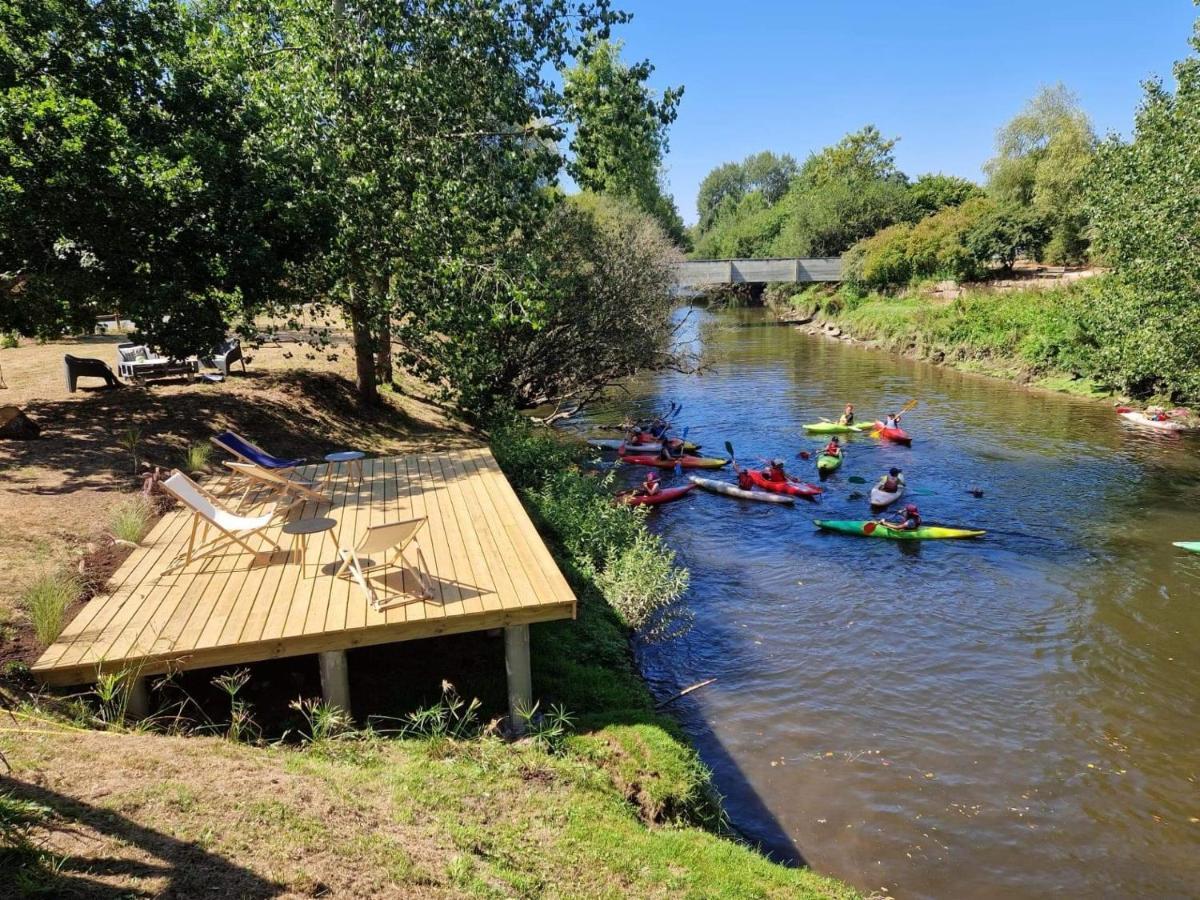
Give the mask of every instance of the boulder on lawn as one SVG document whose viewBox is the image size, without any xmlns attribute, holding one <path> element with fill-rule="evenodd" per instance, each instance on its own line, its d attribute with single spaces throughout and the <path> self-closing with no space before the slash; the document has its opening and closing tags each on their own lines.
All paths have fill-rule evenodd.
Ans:
<svg viewBox="0 0 1200 900">
<path fill-rule="evenodd" d="M 37 438 L 40 434 L 40 426 L 17 407 L 12 405 L 0 406 L 0 438 L 24 440 Z"/>
</svg>

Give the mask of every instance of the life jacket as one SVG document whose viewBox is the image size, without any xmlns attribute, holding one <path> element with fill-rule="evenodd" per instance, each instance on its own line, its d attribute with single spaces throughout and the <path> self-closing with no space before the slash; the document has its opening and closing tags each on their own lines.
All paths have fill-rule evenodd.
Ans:
<svg viewBox="0 0 1200 900">
<path fill-rule="evenodd" d="M 854 424 L 854 413 L 845 413 L 841 416 L 839 421 L 841 425 L 849 426 Z"/>
<path fill-rule="evenodd" d="M 744 490 L 749 490 L 754 486 L 754 482 L 748 471 L 744 469 L 738 473 L 738 486 Z"/>
<path fill-rule="evenodd" d="M 774 482 L 787 482 L 787 477 L 786 472 L 781 468 L 775 466 L 771 466 L 766 471 L 764 477 L 768 480 Z"/>
<path fill-rule="evenodd" d="M 823 452 L 825 455 L 838 456 L 840 455 L 841 451 L 840 445 L 829 444 Z"/>
<path fill-rule="evenodd" d="M 921 518 L 920 514 L 911 514 L 905 513 L 905 528 L 908 530 L 915 530 L 921 527 Z M 909 525 L 910 522 L 914 523 L 910 528 Z"/>
<path fill-rule="evenodd" d="M 881 489 L 887 493 L 895 493 L 899 487 L 899 482 L 897 478 L 889 475 L 885 478 Z"/>
</svg>

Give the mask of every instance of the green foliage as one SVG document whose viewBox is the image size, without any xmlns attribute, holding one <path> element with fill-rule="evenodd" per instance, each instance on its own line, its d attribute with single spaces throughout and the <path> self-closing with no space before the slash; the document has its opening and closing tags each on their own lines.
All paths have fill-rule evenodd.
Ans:
<svg viewBox="0 0 1200 900">
<path fill-rule="evenodd" d="M 881 287 L 891 285 L 907 284 L 914 272 L 909 257 L 909 242 L 914 228 L 905 222 L 884 229 L 854 245 L 843 260 L 843 275 L 852 284 Z"/>
<path fill-rule="evenodd" d="M 578 63 L 564 73 L 564 100 L 575 128 L 570 145 L 573 156 L 567 163 L 567 171 L 583 189 L 628 198 L 658 221 L 663 230 L 679 245 L 686 242 L 683 224 L 672 199 L 663 191 L 661 172 L 663 158 L 668 150 L 667 128 L 675 119 L 684 88 L 666 88 L 659 98 L 646 84 L 654 68 L 647 60 L 626 66 L 620 59 L 621 44 L 602 39 L 586 46 Z"/>
<path fill-rule="evenodd" d="M 729 162 L 714 168 L 701 183 L 697 198 L 698 228 L 701 233 L 710 229 L 717 218 L 735 209 L 746 195 L 758 193 L 766 207 L 775 204 L 783 197 L 798 171 L 796 160 L 788 154 L 776 155 L 768 150 L 749 156 L 740 163 Z"/>
<path fill-rule="evenodd" d="M 183 460 L 183 468 L 185 472 L 194 473 L 206 471 L 210 463 L 213 449 L 212 444 L 207 442 L 199 442 L 190 445 L 185 452 Z"/>
<path fill-rule="evenodd" d="M 909 187 L 908 196 L 914 220 L 936 213 L 946 207 L 958 206 L 971 199 L 984 196 L 984 191 L 975 183 L 963 178 L 936 173 L 920 175 Z"/>
<path fill-rule="evenodd" d="M 996 260 L 1006 269 L 1011 270 L 1018 256 L 1038 258 L 1049 237 L 1047 223 L 1034 209 L 1013 203 L 1000 203 L 992 205 L 974 225 L 967 237 L 967 247 L 976 259 L 982 261 Z"/>
<path fill-rule="evenodd" d="M 393 333 L 403 344 L 400 361 L 429 384 L 444 385 L 443 399 L 455 403 L 465 416 L 477 422 L 499 403 L 523 409 L 551 402 L 586 401 L 611 384 L 638 371 L 688 365 L 672 344 L 671 296 L 678 253 L 651 217 L 614 198 L 584 193 L 558 205 L 541 228 L 526 241 L 521 282 L 509 285 L 522 304 L 486 317 L 480 311 L 451 304 L 428 307 L 424 315 L 398 324 Z"/>
<path fill-rule="evenodd" d="M 800 178 L 813 186 L 839 182 L 907 181 L 906 177 L 897 168 L 893 152 L 898 139 L 886 139 L 874 125 L 867 125 L 858 131 L 846 135 L 841 141 L 810 156 L 801 169 Z"/>
<path fill-rule="evenodd" d="M 44 646 L 51 645 L 63 630 L 65 612 L 70 605 L 83 591 L 83 582 L 76 574 L 63 570 L 54 570 L 40 573 L 23 590 L 20 601 L 30 620 L 37 640 Z"/>
<path fill-rule="evenodd" d="M 129 543 L 138 544 L 147 532 L 154 513 L 153 503 L 147 498 L 139 495 L 122 500 L 111 509 L 109 516 L 110 528 L 114 537 Z"/>
<path fill-rule="evenodd" d="M 19 336 L 16 331 L 8 331 L 6 332 L 0 332 L 0 349 L 16 349 L 19 345 Z"/>
<path fill-rule="evenodd" d="M 1089 119 L 1072 93 L 1060 84 L 1040 91 L 1022 112 L 1000 130 L 997 140 L 997 156 L 986 164 L 989 192 L 999 200 L 1028 208 L 1051 229 L 1047 257 L 1053 263 L 1075 262 L 1085 258 L 1087 250 L 1086 228 L 1087 220 L 1083 190 L 1086 177 L 1096 152 L 1097 140 Z"/>
</svg>

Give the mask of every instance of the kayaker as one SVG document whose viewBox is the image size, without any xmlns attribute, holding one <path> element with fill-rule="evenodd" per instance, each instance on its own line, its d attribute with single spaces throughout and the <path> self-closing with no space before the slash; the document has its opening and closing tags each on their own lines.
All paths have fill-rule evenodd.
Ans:
<svg viewBox="0 0 1200 900">
<path fill-rule="evenodd" d="M 784 483 L 790 480 L 785 470 L 785 461 L 781 458 L 773 458 L 763 477 L 768 481 Z"/>
<path fill-rule="evenodd" d="M 905 483 L 902 471 L 898 468 L 892 467 L 887 475 L 881 477 L 875 487 L 884 492 L 890 494 L 896 493 Z"/>
<path fill-rule="evenodd" d="M 895 530 L 901 530 L 912 531 L 921 527 L 921 517 L 917 506 L 911 503 L 906 505 L 900 517 L 895 520 L 880 520 L 880 524 Z"/>
<path fill-rule="evenodd" d="M 842 451 L 838 436 L 833 436 L 828 445 L 822 450 L 823 455 L 834 456 L 840 456 Z"/>
<path fill-rule="evenodd" d="M 890 428 L 899 428 L 902 416 L 898 413 L 894 413 L 886 416 L 885 423 L 885 427 Z"/>
<path fill-rule="evenodd" d="M 674 461 L 678 459 L 683 455 L 681 443 L 678 447 L 672 447 L 670 443 L 664 441 L 661 445 L 657 458 L 662 461 Z"/>
<path fill-rule="evenodd" d="M 738 485 L 742 490 L 750 491 L 754 486 L 754 482 L 748 470 L 734 464 L 734 469 L 737 475 Z"/>
<path fill-rule="evenodd" d="M 844 412 L 840 418 L 838 424 L 844 426 L 850 426 L 854 425 L 854 408 L 853 404 L 847 404 Z"/>
<path fill-rule="evenodd" d="M 635 496 L 652 496 L 658 493 L 660 489 L 660 477 L 656 471 L 651 470 L 647 473 L 641 486 L 635 492 Z"/>
</svg>

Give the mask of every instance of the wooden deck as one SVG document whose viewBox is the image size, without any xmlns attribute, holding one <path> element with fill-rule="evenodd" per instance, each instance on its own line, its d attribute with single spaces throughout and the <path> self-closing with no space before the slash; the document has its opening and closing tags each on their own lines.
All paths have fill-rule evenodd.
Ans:
<svg viewBox="0 0 1200 900">
<path fill-rule="evenodd" d="M 330 504 L 308 503 L 293 510 L 286 519 L 328 515 L 338 521 L 336 529 L 310 538 L 304 572 L 280 529 L 283 519 L 264 533 L 283 550 L 255 555 L 236 548 L 172 571 L 170 566 L 183 551 L 190 529 L 190 512 L 179 508 L 166 514 L 109 581 L 109 592 L 91 599 L 32 668 L 37 678 L 55 685 L 94 681 L 100 671 L 135 667 L 141 674 L 243 663 L 452 633 L 514 626 L 574 616 L 575 597 L 489 451 L 484 448 L 365 460 L 362 484 L 351 481 L 344 464 L 335 469 Z M 380 612 L 372 609 L 359 585 L 334 575 L 338 547 L 355 545 L 368 525 L 415 517 L 428 516 L 428 524 L 418 534 L 434 587 L 433 600 L 414 598 L 415 578 L 409 570 L 391 567 L 372 576 L 373 587 L 395 605 Z M 204 483 L 219 495 L 232 487 L 223 476 Z M 302 476 L 316 480 L 324 475 L 324 464 L 300 470 Z"/>
</svg>

